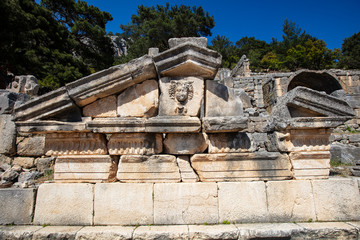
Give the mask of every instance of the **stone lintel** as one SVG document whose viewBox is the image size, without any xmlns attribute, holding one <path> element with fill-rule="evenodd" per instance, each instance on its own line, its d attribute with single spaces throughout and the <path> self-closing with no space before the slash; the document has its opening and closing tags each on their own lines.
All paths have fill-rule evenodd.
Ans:
<svg viewBox="0 0 360 240">
<path fill-rule="evenodd" d="M 348 120 L 352 118 L 353 117 L 345 116 L 334 116 L 330 117 L 302 117 L 292 118 L 289 124 L 288 128 L 291 129 L 298 129 L 317 128 L 334 128 L 344 123 Z"/>
<path fill-rule="evenodd" d="M 171 133 L 200 132 L 201 126 L 200 119 L 196 117 L 184 117 L 178 116 L 180 117 L 156 117 L 147 119 L 146 124 L 146 132 Z"/>
<path fill-rule="evenodd" d="M 162 152 L 163 145 L 162 140 L 162 134 L 140 133 L 116 133 L 112 134 L 108 142 L 108 146 L 109 154 L 114 155 L 147 155 L 158 154 Z"/>
<path fill-rule="evenodd" d="M 146 119 L 144 118 L 95 118 L 94 120 L 90 121 L 86 124 L 87 129 L 88 129 L 94 132 L 105 133 L 119 133 L 140 132 L 145 132 L 145 125 Z"/>
<path fill-rule="evenodd" d="M 35 121 L 18 121 L 16 122 L 17 130 L 18 132 L 27 133 L 36 133 L 57 132 L 80 132 L 87 131 L 85 122 L 73 122 L 51 121 L 46 121 L 39 120 Z"/>
<path fill-rule="evenodd" d="M 202 119 L 203 123 L 203 128 L 207 133 L 226 132 L 237 132 L 247 128 L 248 124 L 248 119 L 245 117 L 205 117 Z"/>
</svg>

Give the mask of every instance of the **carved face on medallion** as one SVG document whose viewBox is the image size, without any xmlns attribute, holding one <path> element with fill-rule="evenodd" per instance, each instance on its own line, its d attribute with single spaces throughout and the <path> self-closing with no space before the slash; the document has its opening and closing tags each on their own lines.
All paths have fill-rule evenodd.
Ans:
<svg viewBox="0 0 360 240">
<path fill-rule="evenodd" d="M 181 104 L 185 105 L 187 101 L 192 99 L 194 90 L 193 89 L 192 81 L 171 81 L 170 89 L 169 90 L 169 94 L 171 98 L 176 100 L 177 101 Z"/>
</svg>

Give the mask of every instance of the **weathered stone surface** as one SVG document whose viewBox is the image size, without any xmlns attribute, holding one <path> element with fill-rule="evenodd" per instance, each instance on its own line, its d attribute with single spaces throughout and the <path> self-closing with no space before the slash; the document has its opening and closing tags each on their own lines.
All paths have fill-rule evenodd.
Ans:
<svg viewBox="0 0 360 240">
<path fill-rule="evenodd" d="M 31 224 L 36 192 L 35 189 L 0 189 L 0 224 Z"/>
<path fill-rule="evenodd" d="M 316 219 L 314 201 L 312 190 L 311 182 L 304 180 L 299 180 L 295 181 L 270 181 L 266 183 L 267 199 L 269 215 L 269 219 L 273 222 L 284 222 L 303 221 L 307 221 L 310 219 Z"/>
<path fill-rule="evenodd" d="M 4 227 L 0 232 L 0 239 L 13 240 L 21 239 L 26 240 L 32 240 L 34 232 L 35 232 L 42 228 L 42 226 L 7 226 L 9 227 Z"/>
<path fill-rule="evenodd" d="M 208 134 L 209 144 L 209 153 L 229 153 L 242 152 L 246 152 L 250 151 L 251 145 L 251 141 L 249 137 L 246 133 L 234 133 L 231 132 L 227 133 L 212 133 Z"/>
<path fill-rule="evenodd" d="M 267 210 L 267 200 L 265 182 L 248 182 L 230 183 L 218 182 L 219 206 L 219 222 L 227 221 L 240 223 L 241 222 L 265 222 L 269 220 L 269 216 Z"/>
<path fill-rule="evenodd" d="M 60 120 L 81 121 L 81 113 L 77 106 L 73 102 L 68 95 L 65 86 L 56 90 L 50 92 L 27 102 L 22 105 L 15 107 L 15 121 L 31 121 L 38 120 L 55 119 Z"/>
<path fill-rule="evenodd" d="M 14 81 L 9 85 L 7 89 L 13 92 L 18 93 L 24 93 L 32 96 L 36 96 L 38 92 L 39 88 L 38 81 L 36 77 L 32 75 L 21 75 L 19 76 L 15 76 Z"/>
<path fill-rule="evenodd" d="M 2 167 L 6 166 L 4 165 L 5 163 L 7 167 L 8 165 L 9 167 L 12 161 L 12 158 L 2 154 L 0 154 L 0 168 L 4 170 L 8 169 L 6 167 L 6 169 Z"/>
<path fill-rule="evenodd" d="M 179 45 L 186 43 L 192 43 L 198 46 L 203 48 L 207 48 L 207 38 L 205 37 L 185 37 L 181 38 L 170 38 L 168 41 L 170 49 L 171 48 L 173 48 Z"/>
<path fill-rule="evenodd" d="M 206 117 L 239 116 L 243 116 L 243 105 L 241 99 L 235 95 L 235 89 L 229 88 L 224 85 L 211 80 L 206 80 L 206 86 L 205 115 Z"/>
<path fill-rule="evenodd" d="M 355 147 L 343 144 L 335 143 L 337 144 L 331 144 L 330 147 L 331 159 L 337 160 L 343 162 L 341 163 L 354 164 L 359 158 L 360 160 L 360 149 L 359 147 Z"/>
<path fill-rule="evenodd" d="M 308 152 L 293 152 L 289 154 L 290 160 L 293 168 L 294 178 L 297 179 L 311 179 L 328 178 L 330 171 L 330 151 L 310 151 Z"/>
<path fill-rule="evenodd" d="M 239 234 L 237 229 L 235 225 L 189 225 L 189 232 L 190 238 L 188 239 L 206 239 L 210 240 L 214 239 L 230 239 L 237 240 Z"/>
<path fill-rule="evenodd" d="M 246 55 L 243 55 L 237 64 L 232 70 L 230 76 L 235 77 L 250 77 L 250 62 Z"/>
<path fill-rule="evenodd" d="M 261 180 L 281 180 L 290 179 L 292 175 L 290 170 L 291 166 L 287 155 L 273 152 L 260 151 L 253 153 L 230 153 L 208 154 L 196 154 L 191 157 L 191 164 L 199 176 L 201 181 L 238 181 Z"/>
<path fill-rule="evenodd" d="M 153 224 L 153 184 L 128 184 L 112 183 L 106 184 L 100 183 L 95 185 L 94 219 L 94 225 L 144 225 Z"/>
<path fill-rule="evenodd" d="M 3 183 L 10 182 L 15 182 L 17 179 L 19 175 L 19 173 L 13 169 L 12 168 L 8 168 L 5 172 L 0 175 L 1 176 L 1 180 L 6 182 Z"/>
<path fill-rule="evenodd" d="M 33 239 L 40 240 L 45 240 L 49 239 L 56 240 L 61 240 L 66 239 L 71 240 L 75 240 L 76 235 L 78 231 L 83 227 L 81 226 L 47 226 L 37 231 L 33 234 Z"/>
<path fill-rule="evenodd" d="M 204 82 L 202 78 L 192 77 L 181 77 L 177 78 L 160 78 L 160 91 L 161 89 L 159 108 L 159 116 L 192 116 L 194 117 L 199 116 L 204 93 Z"/>
<path fill-rule="evenodd" d="M 115 95 L 112 95 L 98 100 L 88 105 L 83 108 L 83 115 L 87 117 L 116 117 L 117 115 L 117 99 Z"/>
<path fill-rule="evenodd" d="M 71 122 L 53 121 L 50 120 L 46 121 L 29 121 L 31 122 L 23 121 L 17 121 L 16 123 L 18 132 L 25 133 L 35 133 L 54 132 L 69 132 L 73 131 L 77 132 L 86 130 L 85 129 L 85 122 Z"/>
<path fill-rule="evenodd" d="M 145 56 L 133 60 L 125 64 L 115 66 L 80 79 L 74 82 L 67 84 L 66 87 L 69 92 L 70 97 L 75 101 L 78 106 L 84 106 L 93 102 L 100 98 L 103 98 L 118 93 L 127 88 L 133 85 L 148 79 L 155 79 L 157 75 L 153 61 L 150 56 L 145 55 Z"/>
<path fill-rule="evenodd" d="M 149 156 L 141 155 L 124 155 L 120 158 L 117 175 L 117 179 L 121 182 L 180 182 L 181 178 L 180 179 L 179 167 L 177 166 L 176 157 L 171 155 L 153 155 Z"/>
<path fill-rule="evenodd" d="M 248 124 L 248 118 L 244 117 L 205 117 L 202 119 L 203 123 L 203 127 L 205 131 L 206 132 L 210 133 L 215 132 L 237 132 L 247 128 Z"/>
<path fill-rule="evenodd" d="M 196 117 L 189 117 L 185 116 L 177 117 L 167 117 L 161 116 L 163 117 L 156 117 L 147 119 L 146 123 L 146 127 L 145 131 L 147 132 L 168 133 L 179 133 L 183 132 L 187 133 L 192 132 L 199 132 L 201 128 L 201 126 L 200 119 Z"/>
<path fill-rule="evenodd" d="M 50 156 L 67 155 L 98 155 L 107 154 L 106 140 L 104 135 L 96 133 L 78 133 L 52 133 L 46 134 L 45 149 L 46 155 Z"/>
<path fill-rule="evenodd" d="M 33 167 L 34 165 L 34 161 L 35 159 L 31 157 L 15 157 L 13 161 L 13 165 L 18 165 L 23 168 L 29 169 Z"/>
<path fill-rule="evenodd" d="M 328 180 L 312 180 L 314 198 L 317 220 L 320 221 L 330 221 L 353 220 L 360 220 L 360 194 L 358 190 L 358 184 L 356 180 L 348 179 L 330 179 Z"/>
<path fill-rule="evenodd" d="M 52 183 L 48 184 L 43 184 L 39 186 L 36 201 L 36 205 L 34 219 L 34 224 L 67 225 L 92 225 L 93 221 L 93 185 L 84 183 L 70 184 L 72 183 Z"/>
<path fill-rule="evenodd" d="M 199 180 L 199 178 L 192 167 L 191 167 L 189 159 L 189 156 L 178 156 L 177 159 L 177 164 L 178 164 L 181 177 L 181 182 L 198 182 Z"/>
<path fill-rule="evenodd" d="M 303 229 L 296 224 L 292 223 L 256 223 L 254 224 L 236 224 L 236 226 L 239 230 L 239 240 L 262 239 L 293 239 L 293 236 Z"/>
<path fill-rule="evenodd" d="M 203 153 L 207 148 L 208 147 L 207 138 L 206 134 L 202 133 L 178 133 L 174 134 L 170 133 L 166 135 L 164 142 L 164 149 L 165 153 L 182 155 L 198 153 Z"/>
<path fill-rule="evenodd" d="M 358 234 L 356 228 L 348 224 L 340 222 L 328 222 L 324 223 L 318 222 L 313 223 L 297 223 L 302 229 L 291 235 L 291 239 L 301 240 L 304 239 L 358 239 Z"/>
<path fill-rule="evenodd" d="M 20 173 L 18 178 L 18 182 L 22 183 L 26 182 L 30 183 L 34 181 L 36 179 L 42 175 L 40 172 L 36 171 L 31 171 L 29 172 L 22 172 Z"/>
<path fill-rule="evenodd" d="M 235 89 L 235 92 L 237 96 L 241 99 L 243 106 L 244 109 L 252 108 L 253 106 L 251 102 L 252 100 L 250 96 L 242 89 L 241 88 L 239 89 Z"/>
<path fill-rule="evenodd" d="M 290 135 L 284 138 L 285 142 L 286 149 L 293 152 L 312 151 L 326 151 L 328 152 L 330 148 L 329 143 L 329 138 L 331 133 L 331 129 L 318 128 L 320 129 L 298 129 L 289 131 Z"/>
<path fill-rule="evenodd" d="M 121 117 L 152 117 L 156 115 L 158 111 L 158 97 L 159 93 L 158 86 L 158 82 L 155 80 L 148 80 L 141 83 L 128 88 L 119 95 L 117 99 L 117 114 Z"/>
<path fill-rule="evenodd" d="M 220 66 L 221 62 L 221 55 L 214 51 L 200 46 L 195 43 L 186 41 L 185 42 L 159 54 L 153 57 L 156 65 L 161 77 L 178 77 L 191 76 L 202 77 L 206 79 L 212 79 L 215 77 L 217 70 Z M 184 41 L 180 39 L 179 41 Z"/>
<path fill-rule="evenodd" d="M 1 138 L 0 145 L 0 154 L 11 154 L 9 155 L 16 153 L 16 129 L 15 124 L 12 120 L 12 116 L 11 115 L 3 114 L 4 115 L 0 115 L 0 140 Z"/>
<path fill-rule="evenodd" d="M 14 106 L 16 102 L 16 101 L 20 102 L 24 102 L 29 99 L 25 97 L 27 95 L 23 94 L 19 94 L 12 92 L 6 90 L 0 89 L 0 114 L 11 114 L 13 111 Z"/>
<path fill-rule="evenodd" d="M 43 158 L 39 158 L 35 159 L 35 163 L 37 170 L 41 172 L 45 172 L 51 170 L 53 167 L 55 163 L 55 157 L 41 157 Z"/>
<path fill-rule="evenodd" d="M 158 154 L 162 152 L 163 145 L 162 142 L 162 134 L 136 133 L 120 133 L 118 134 L 112 134 L 108 142 L 108 148 L 109 154 L 114 155 L 147 155 Z"/>
<path fill-rule="evenodd" d="M 214 223 L 218 222 L 218 204 L 217 183 L 183 183 L 179 184 L 173 183 L 154 184 L 154 224 L 193 224 Z"/>
<path fill-rule="evenodd" d="M 114 226 L 93 226 L 89 227 L 85 227 L 80 230 L 76 235 L 76 240 L 96 240 L 100 239 L 105 240 L 128 240 L 132 239 L 133 231 L 134 231 L 134 227 Z"/>
<path fill-rule="evenodd" d="M 44 155 L 45 143 L 45 137 L 43 136 L 32 136 L 34 137 L 29 137 L 25 138 L 20 142 L 17 145 L 17 154 L 21 156 L 40 156 Z"/>
<path fill-rule="evenodd" d="M 111 133 L 132 132 L 144 132 L 145 130 L 145 124 L 147 120 L 144 118 L 95 118 L 94 120 L 90 121 L 86 124 L 86 128 L 94 132 L 103 133 Z"/>
<path fill-rule="evenodd" d="M 116 167 L 117 163 L 108 155 L 67 155 L 57 157 L 55 164 L 54 171 L 54 180 L 57 182 L 103 182 L 114 181 L 116 174 Z"/>
<path fill-rule="evenodd" d="M 136 228 L 133 234 L 133 239 L 143 240 L 172 239 L 188 239 L 189 236 L 188 231 L 188 227 L 185 225 L 180 225 L 178 226 L 141 226 L 138 228 Z"/>
</svg>

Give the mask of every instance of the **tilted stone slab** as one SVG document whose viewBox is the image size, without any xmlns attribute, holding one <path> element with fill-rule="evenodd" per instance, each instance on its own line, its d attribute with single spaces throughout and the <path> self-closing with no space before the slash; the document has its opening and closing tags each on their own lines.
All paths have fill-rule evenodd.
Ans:
<svg viewBox="0 0 360 240">
<path fill-rule="evenodd" d="M 181 179 L 178 166 L 176 161 L 176 157 L 171 155 L 153 155 L 149 156 L 141 155 L 124 155 L 120 157 L 117 174 L 117 179 L 121 182 L 180 182 Z"/>
<path fill-rule="evenodd" d="M 17 130 L 18 132 L 27 133 L 35 133 L 54 132 L 78 132 L 85 131 L 86 127 L 86 126 L 85 122 L 72 122 L 52 121 L 38 120 L 36 121 L 18 121 L 16 122 Z"/>
<path fill-rule="evenodd" d="M 248 126 L 248 118 L 244 117 L 205 117 L 203 118 L 202 119 L 202 124 L 204 131 L 208 133 L 223 132 L 237 132 L 247 128 Z"/>
<path fill-rule="evenodd" d="M 186 42 L 176 46 L 155 56 L 154 59 L 156 65 L 159 72 L 162 77 L 174 77 L 181 76 L 179 77 L 190 76 L 203 77 L 206 79 L 211 79 L 215 77 L 217 70 L 221 64 L 221 55 L 215 51 L 202 47 L 190 42 Z"/>
<path fill-rule="evenodd" d="M 83 115 L 86 117 L 117 117 L 117 99 L 115 95 L 112 95 L 98 100 L 88 105 L 83 108 Z"/>
<path fill-rule="evenodd" d="M 293 167 L 293 173 L 295 179 L 318 179 L 320 178 L 325 179 L 329 177 L 330 171 L 330 151 L 310 151 L 308 152 L 293 152 L 289 154 L 290 160 Z"/>
<path fill-rule="evenodd" d="M 69 155 L 65 156 L 61 156 L 57 157 L 54 168 L 54 178 L 55 182 L 87 182 L 91 183 L 115 181 L 116 171 L 116 164 L 109 155 Z"/>
<path fill-rule="evenodd" d="M 109 154 L 114 155 L 147 155 L 158 154 L 162 152 L 163 145 L 162 140 L 162 134 L 136 133 L 119 133 L 117 134 L 112 134 L 108 142 L 108 146 Z"/>
<path fill-rule="evenodd" d="M 56 90 L 50 92 L 27 102 L 15 108 L 15 115 L 14 119 L 17 121 L 32 121 L 37 120 L 52 119 L 61 120 L 61 119 L 73 121 L 81 121 L 81 113 L 79 109 L 73 102 L 70 98 L 65 87 L 63 87 Z"/>
<path fill-rule="evenodd" d="M 196 132 L 200 132 L 201 126 L 200 119 L 196 117 L 188 117 L 184 116 L 178 117 L 167 117 L 161 116 L 163 117 L 158 117 L 150 118 L 146 120 L 146 127 L 145 132 L 166 133 Z"/>
<path fill-rule="evenodd" d="M 78 133 L 50 133 L 46 134 L 45 143 L 45 149 L 46 155 L 50 156 L 67 155 L 96 155 L 107 154 L 106 140 L 104 135 L 97 133 Z"/>
<path fill-rule="evenodd" d="M 150 56 L 145 55 L 145 56 L 133 60 L 128 63 L 116 66 L 110 68 L 93 74 L 66 85 L 66 88 L 69 92 L 70 97 L 75 101 L 78 106 L 84 106 L 93 102 L 100 98 L 106 97 L 110 95 L 118 93 L 127 88 L 133 85 L 148 79 L 153 79 L 157 78 L 157 74 L 153 60 Z"/>
<path fill-rule="evenodd" d="M 184 155 L 198 153 L 203 153 L 207 148 L 208 147 L 207 138 L 206 134 L 202 133 L 171 133 L 167 134 L 164 140 L 164 152 L 166 153 L 180 155 Z"/>
<path fill-rule="evenodd" d="M 201 181 L 238 181 L 261 180 L 281 180 L 290 179 L 292 176 L 290 162 L 287 155 L 274 152 L 267 152 L 246 153 L 236 153 L 202 154 L 196 154 L 192 156 L 190 160 L 192 166 L 198 174 Z"/>
<path fill-rule="evenodd" d="M 95 119 L 86 123 L 86 127 L 87 129 L 93 131 L 91 132 L 104 133 L 119 133 L 140 132 L 145 132 L 145 123 L 148 121 L 144 118 L 95 118 Z"/>
</svg>

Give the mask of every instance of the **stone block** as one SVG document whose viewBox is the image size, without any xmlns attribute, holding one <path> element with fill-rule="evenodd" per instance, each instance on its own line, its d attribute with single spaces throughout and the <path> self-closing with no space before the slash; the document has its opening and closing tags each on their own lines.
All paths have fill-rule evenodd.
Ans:
<svg viewBox="0 0 360 240">
<path fill-rule="evenodd" d="M 158 111 L 158 95 L 159 97 L 158 82 L 155 80 L 147 80 L 142 83 L 129 87 L 120 94 L 117 99 L 117 112 L 120 117 L 152 117 L 156 115 Z"/>
<path fill-rule="evenodd" d="M 23 121 L 17 121 L 16 123 L 18 132 L 23 133 L 42 133 L 47 132 L 45 133 L 54 132 L 69 132 L 73 131 L 76 132 L 80 132 L 85 130 L 85 122 L 66 122 L 60 121 L 44 120 L 46 121 L 41 120 L 37 120 L 35 121 L 29 121 L 31 122 Z"/>
<path fill-rule="evenodd" d="M 359 158 L 360 160 L 360 149 L 359 147 L 355 147 L 343 144 L 331 144 L 330 152 L 331 154 L 331 159 L 337 160 L 343 162 L 341 163 L 354 164 Z"/>
<path fill-rule="evenodd" d="M 310 219 L 316 220 L 314 201 L 312 190 L 311 182 L 306 180 L 300 180 L 292 181 L 270 181 L 266 183 L 267 199 L 268 204 L 269 218 L 273 222 L 280 222 L 307 221 Z"/>
<path fill-rule="evenodd" d="M 243 105 L 241 99 L 235 95 L 235 91 L 233 88 L 229 88 L 224 85 L 211 80 L 207 80 L 206 85 L 205 116 L 208 117 L 236 116 L 243 116 Z"/>
<path fill-rule="evenodd" d="M 4 228 L 0 230 L 0 239 L 13 240 L 21 239 L 26 240 L 31 240 L 33 239 L 33 235 L 34 233 L 42 228 L 42 226 L 7 226 L 9 227 L 4 227 Z"/>
<path fill-rule="evenodd" d="M 108 148 L 109 154 L 114 155 L 147 155 L 158 154 L 162 152 L 163 145 L 162 142 L 162 134 L 137 133 L 119 133 L 117 134 L 112 134 L 108 142 Z"/>
<path fill-rule="evenodd" d="M 117 99 L 115 95 L 112 95 L 98 100 L 88 105 L 83 108 L 83 115 L 86 117 L 117 117 Z"/>
<path fill-rule="evenodd" d="M 302 230 L 302 228 L 296 224 L 292 223 L 256 223 L 254 224 L 236 224 L 236 226 L 239 230 L 239 240 L 264 239 L 293 239 L 293 236 Z"/>
<path fill-rule="evenodd" d="M 13 165 L 17 165 L 23 168 L 29 169 L 33 167 L 34 165 L 34 161 L 35 159 L 31 157 L 15 157 L 13 161 Z"/>
<path fill-rule="evenodd" d="M 228 133 L 209 133 L 208 135 L 209 143 L 209 147 L 208 152 L 211 153 L 227 153 L 246 152 L 250 151 L 251 145 L 251 141 L 249 137 L 246 133 L 238 132 L 240 133 L 234 133 L 230 132 Z"/>
<path fill-rule="evenodd" d="M 192 77 L 181 77 L 177 78 L 160 78 L 160 91 L 161 89 L 159 108 L 159 116 L 186 116 L 199 117 L 201 105 L 203 101 L 204 91 L 204 82 L 202 78 Z"/>
<path fill-rule="evenodd" d="M 46 134 L 45 145 L 45 149 L 46 155 L 50 156 L 69 155 L 98 155 L 107 154 L 106 140 L 104 135 L 97 133 L 78 133 L 50 133 Z"/>
<path fill-rule="evenodd" d="M 177 164 L 178 164 L 181 177 L 181 182 L 198 182 L 199 180 L 199 178 L 192 167 L 191 167 L 189 159 L 189 156 L 178 156 L 177 159 Z"/>
<path fill-rule="evenodd" d="M 208 146 L 206 134 L 202 133 L 178 133 L 174 134 L 170 133 L 166 135 L 164 142 L 164 149 L 165 153 L 180 155 L 185 155 L 189 154 L 202 153 L 206 150 Z"/>
<path fill-rule="evenodd" d="M 198 46 L 203 48 L 207 48 L 207 38 L 203 37 L 185 37 L 181 38 L 170 38 L 168 41 L 170 49 L 171 48 L 173 48 L 182 44 L 187 43 L 192 43 Z"/>
<path fill-rule="evenodd" d="M 309 152 L 293 152 L 289 154 L 290 159 L 293 169 L 292 169 L 295 179 L 320 179 L 320 178 L 324 179 L 328 178 L 330 171 L 330 151 L 311 151 Z"/>
<path fill-rule="evenodd" d="M 36 167 L 39 172 L 44 172 L 48 171 L 52 169 L 55 163 L 55 157 L 41 157 L 43 158 L 39 158 L 35 159 L 35 163 Z"/>
<path fill-rule="evenodd" d="M 57 157 L 54 168 L 54 180 L 57 182 L 108 182 L 115 181 L 116 171 L 117 162 L 108 155 L 67 155 Z"/>
<path fill-rule="evenodd" d="M 45 143 L 45 137 L 43 136 L 32 136 L 34 137 L 29 137 L 25 138 L 20 142 L 17 145 L 17 154 L 20 156 L 40 156 L 44 155 Z"/>
<path fill-rule="evenodd" d="M 174 117 L 167 117 L 161 116 L 163 117 L 156 117 L 147 119 L 146 123 L 146 127 L 145 131 L 147 132 L 166 133 L 180 133 L 199 132 L 201 128 L 201 123 L 199 118 L 195 117 L 188 117 L 184 116 Z"/>
<path fill-rule="evenodd" d="M 86 128 L 92 131 L 92 132 L 101 133 L 112 133 L 133 132 L 144 132 L 145 130 L 145 124 L 147 120 L 144 118 L 95 118 L 95 119 L 86 123 Z"/>
<path fill-rule="evenodd" d="M 189 225 L 189 239 L 205 239 L 209 240 L 222 239 L 228 239 L 237 240 L 238 238 L 239 233 L 235 225 Z"/>
<path fill-rule="evenodd" d="M 264 180 L 280 180 L 291 179 L 292 175 L 290 170 L 291 168 L 290 162 L 287 155 L 274 152 L 259 151 L 254 153 L 229 153 L 207 154 L 196 154 L 192 156 L 190 160 L 192 166 L 198 174 L 201 181 L 241 181 Z"/>
<path fill-rule="evenodd" d="M 10 114 L 13 112 L 13 108 L 16 102 L 21 95 L 7 90 L 0 89 L 0 115 L 3 114 Z M 23 96 L 25 95 L 24 93 Z"/>
<path fill-rule="evenodd" d="M 237 182 L 239 183 L 229 182 L 230 183 L 218 182 L 219 206 L 219 223 L 226 221 L 233 223 L 234 222 L 240 223 L 249 222 L 265 222 L 269 220 L 269 217 L 267 209 L 267 200 L 265 182 Z"/>
<path fill-rule="evenodd" d="M 1 167 L 4 171 L 5 170 L 7 169 L 3 169 L 1 166 L 3 166 L 3 164 L 10 165 L 12 161 L 12 158 L 2 154 L 0 154 L 0 169 Z"/>
<path fill-rule="evenodd" d="M 134 227 L 116 226 L 92 226 L 90 227 L 84 227 L 79 231 L 77 232 L 76 236 L 76 240 L 99 240 L 97 239 L 106 240 L 129 240 L 133 239 L 132 236 L 134 231 Z"/>
<path fill-rule="evenodd" d="M 134 233 L 133 234 L 133 239 L 142 240 L 150 240 L 165 239 L 163 240 L 170 239 L 189 239 L 189 234 L 188 227 L 185 225 L 180 225 L 178 226 L 141 226 L 135 229 Z"/>
<path fill-rule="evenodd" d="M 285 135 L 281 135 L 277 136 L 281 139 L 285 151 L 295 152 L 316 151 L 329 151 L 330 148 L 329 143 L 329 138 L 331 133 L 331 129 L 320 128 L 316 129 L 296 129 L 284 132 Z"/>
<path fill-rule="evenodd" d="M 120 159 L 117 174 L 117 179 L 121 182 L 180 182 L 181 178 L 180 177 L 179 168 L 176 161 L 176 157 L 171 155 L 153 155 L 149 156 L 141 155 L 123 155 Z"/>
<path fill-rule="evenodd" d="M 153 224 L 153 184 L 139 184 L 103 183 L 95 184 L 94 220 L 94 225 L 144 225 Z"/>
<path fill-rule="evenodd" d="M 320 221 L 331 221 L 354 220 L 360 220 L 360 194 L 358 188 L 358 184 L 356 180 L 350 179 L 331 179 L 327 180 L 312 180 L 313 192 L 316 212 L 317 220 Z"/>
<path fill-rule="evenodd" d="M 0 224 L 31 224 L 32 220 L 36 191 L 35 189 L 0 189 Z"/>
<path fill-rule="evenodd" d="M 207 133 L 224 132 L 237 132 L 247 128 L 248 126 L 248 119 L 245 117 L 204 117 L 203 119 L 202 117 L 203 124 L 203 128 Z"/>
<path fill-rule="evenodd" d="M 33 234 L 33 239 L 40 240 L 45 240 L 49 239 L 56 240 L 61 240 L 66 239 L 71 240 L 75 240 L 76 235 L 78 231 L 83 227 L 81 226 L 47 226 L 37 231 Z"/>
<path fill-rule="evenodd" d="M 4 115 L 0 115 L 0 140 L 1 138 L 0 145 L 0 154 L 7 154 L 11 155 L 16 153 L 16 129 L 15 124 L 12 120 L 12 116 L 11 115 L 3 114 Z"/>
<path fill-rule="evenodd" d="M 67 225 L 93 225 L 93 185 L 85 183 L 50 183 L 40 185 L 38 189 L 34 219 L 34 224 Z"/>
<path fill-rule="evenodd" d="M 297 223 L 298 226 L 302 228 L 301 230 L 296 232 L 297 233 L 292 234 L 291 239 L 299 240 L 306 239 L 357 239 L 358 237 L 357 229 L 351 225 L 341 222 L 317 222 L 313 223 Z"/>
<path fill-rule="evenodd" d="M 218 211 L 218 202 L 217 183 L 160 183 L 154 185 L 154 224 L 202 224 L 206 222 L 209 223 L 217 223 L 219 218 Z"/>
</svg>

